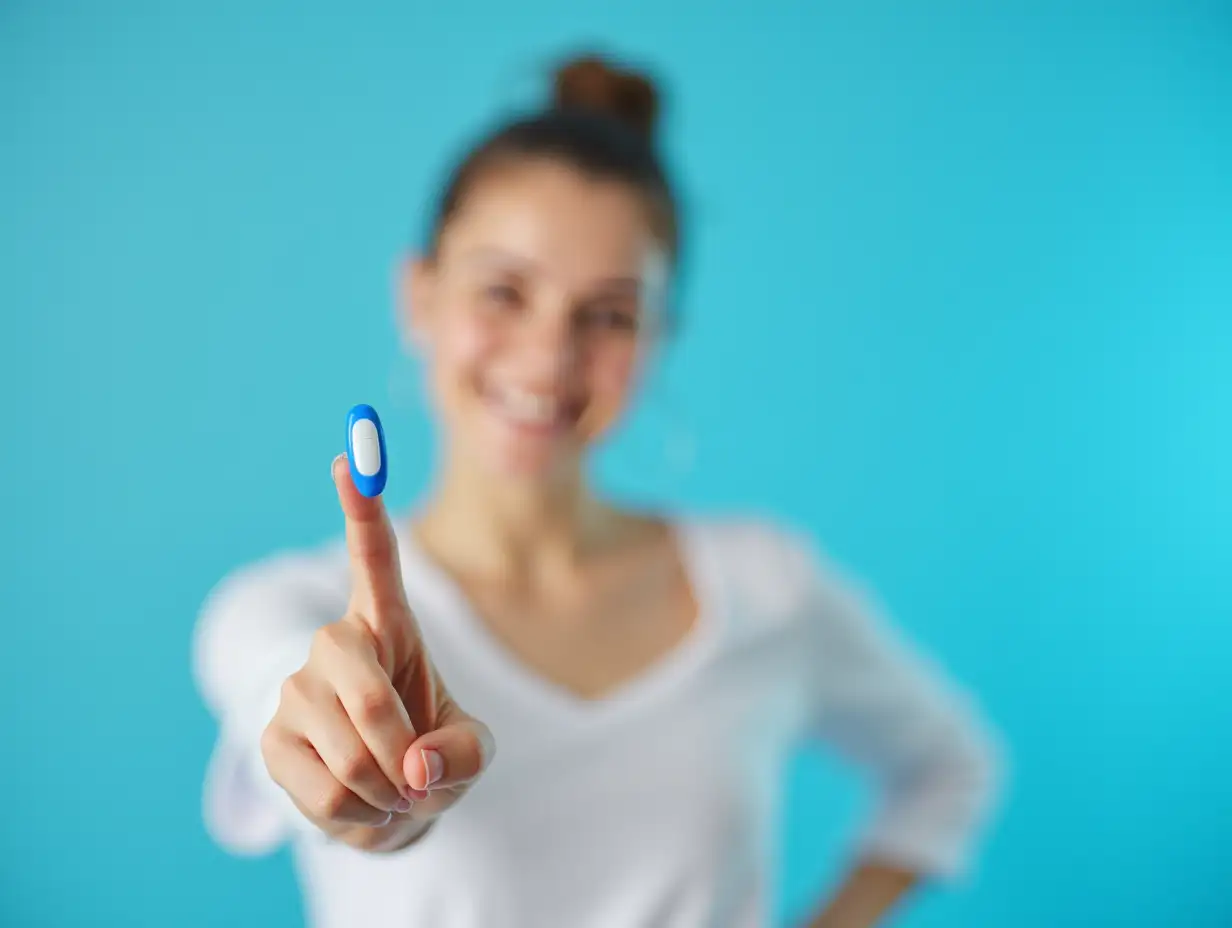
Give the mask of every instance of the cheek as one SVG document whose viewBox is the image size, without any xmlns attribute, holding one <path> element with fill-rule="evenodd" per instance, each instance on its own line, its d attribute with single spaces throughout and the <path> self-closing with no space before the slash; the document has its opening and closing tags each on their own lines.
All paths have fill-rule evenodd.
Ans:
<svg viewBox="0 0 1232 928">
<path fill-rule="evenodd" d="M 636 350 L 630 348 L 627 350 L 604 352 L 592 360 L 590 381 L 592 400 L 601 403 L 605 409 L 614 412 L 624 407 L 630 399 L 639 379 L 640 367 Z"/>
<path fill-rule="evenodd" d="M 480 322 L 462 313 L 456 313 L 442 323 L 436 334 L 433 354 L 434 368 L 434 379 L 438 389 L 447 394 L 455 394 L 471 379 L 495 348 L 495 334 Z"/>
</svg>

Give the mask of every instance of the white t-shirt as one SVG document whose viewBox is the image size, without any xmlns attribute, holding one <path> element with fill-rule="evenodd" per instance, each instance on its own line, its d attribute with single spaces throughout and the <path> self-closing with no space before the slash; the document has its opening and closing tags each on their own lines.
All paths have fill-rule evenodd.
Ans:
<svg viewBox="0 0 1232 928">
<path fill-rule="evenodd" d="M 259 753 L 259 735 L 274 711 L 281 682 L 304 663 L 314 629 L 342 617 L 349 595 L 348 559 L 342 542 L 275 556 L 230 574 L 212 593 L 199 620 L 194 656 L 198 684 L 222 729 L 205 783 L 205 819 L 214 839 L 236 853 L 262 853 L 293 839 L 310 923 L 318 928 L 740 928 L 766 923 L 780 772 L 802 738 L 820 739 L 876 776 L 883 800 L 858 849 L 946 880 L 965 872 L 991 807 L 1001 755 L 992 733 L 967 698 L 885 623 L 872 600 L 803 537 L 757 520 L 681 519 L 674 524 L 701 613 L 687 640 L 606 699 L 588 702 L 537 676 L 490 634 L 450 578 L 398 529 L 406 590 L 433 660 L 458 703 L 490 726 L 498 746 L 493 762 L 476 786 L 418 843 L 396 854 L 369 854 L 329 840 L 304 820 L 268 777 Z"/>
</svg>

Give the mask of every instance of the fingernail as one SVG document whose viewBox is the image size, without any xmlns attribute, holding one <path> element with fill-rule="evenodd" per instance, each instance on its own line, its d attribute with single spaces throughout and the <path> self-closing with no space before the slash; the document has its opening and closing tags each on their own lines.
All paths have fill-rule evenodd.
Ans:
<svg viewBox="0 0 1232 928">
<path fill-rule="evenodd" d="M 392 820 L 392 813 L 388 813 L 386 819 L 374 827 L 382 828 L 388 825 Z"/>
<path fill-rule="evenodd" d="M 411 810 L 413 803 L 407 798 L 404 797 L 399 799 L 395 806 L 394 811 L 400 814 L 406 814 Z"/>
<path fill-rule="evenodd" d="M 423 760 L 426 775 L 425 782 L 425 788 L 440 780 L 443 775 L 443 759 L 438 751 L 431 749 L 422 749 L 421 753 Z"/>
<path fill-rule="evenodd" d="M 346 456 L 345 453 L 340 453 L 331 460 L 331 480 L 333 476 L 334 467 L 340 459 L 345 459 Z"/>
</svg>

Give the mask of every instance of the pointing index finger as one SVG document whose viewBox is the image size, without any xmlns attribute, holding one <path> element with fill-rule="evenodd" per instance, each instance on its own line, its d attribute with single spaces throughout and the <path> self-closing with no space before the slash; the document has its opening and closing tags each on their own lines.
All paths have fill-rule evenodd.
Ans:
<svg viewBox="0 0 1232 928">
<path fill-rule="evenodd" d="M 406 606 L 396 539 L 380 494 L 384 487 L 387 468 L 383 434 L 375 411 L 367 406 L 356 406 L 348 416 L 347 440 L 348 454 L 334 459 L 332 472 L 346 524 L 346 540 L 350 557 L 353 588 L 353 605 L 369 622 L 378 622 L 385 609 L 405 610 Z"/>
</svg>

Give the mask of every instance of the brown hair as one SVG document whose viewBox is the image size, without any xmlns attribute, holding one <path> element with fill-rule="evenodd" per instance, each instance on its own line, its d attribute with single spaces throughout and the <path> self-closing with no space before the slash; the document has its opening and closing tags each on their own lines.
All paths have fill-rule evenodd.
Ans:
<svg viewBox="0 0 1232 928">
<path fill-rule="evenodd" d="M 599 54 L 586 54 L 569 59 L 555 69 L 551 102 L 543 110 L 501 125 L 472 147 L 449 177 L 431 221 L 428 238 L 429 250 L 435 251 L 442 231 L 481 177 L 493 168 L 519 159 L 544 158 L 557 160 L 594 178 L 624 182 L 644 196 L 654 231 L 675 261 L 680 249 L 677 203 L 655 144 L 655 130 L 660 111 L 660 98 L 651 77 L 617 66 Z"/>
</svg>

